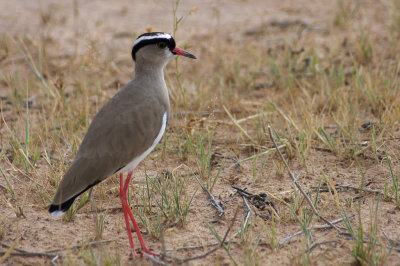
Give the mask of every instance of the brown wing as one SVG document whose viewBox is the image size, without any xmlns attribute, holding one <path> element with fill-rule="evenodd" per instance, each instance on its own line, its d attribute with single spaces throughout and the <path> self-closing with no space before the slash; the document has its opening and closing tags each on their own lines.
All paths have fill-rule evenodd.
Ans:
<svg viewBox="0 0 400 266">
<path fill-rule="evenodd" d="M 71 166 L 61 181 L 52 204 L 59 209 L 64 202 L 71 200 L 70 205 L 76 197 L 92 186 L 102 181 L 123 167 L 150 147 L 160 130 L 162 125 L 162 118 L 165 112 L 169 112 L 169 104 L 163 97 L 159 97 L 147 89 L 139 86 L 133 86 L 131 82 L 118 93 L 107 103 L 103 107 L 94 118 L 87 132 L 75 158 Z"/>
</svg>

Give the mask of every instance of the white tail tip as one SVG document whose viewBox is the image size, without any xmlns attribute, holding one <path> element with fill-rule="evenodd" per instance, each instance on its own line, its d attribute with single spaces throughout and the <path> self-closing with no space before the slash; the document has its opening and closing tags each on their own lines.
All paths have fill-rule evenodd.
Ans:
<svg viewBox="0 0 400 266">
<path fill-rule="evenodd" d="M 57 211 L 52 212 L 51 214 L 54 219 L 59 219 L 65 212 L 57 210 Z"/>
</svg>

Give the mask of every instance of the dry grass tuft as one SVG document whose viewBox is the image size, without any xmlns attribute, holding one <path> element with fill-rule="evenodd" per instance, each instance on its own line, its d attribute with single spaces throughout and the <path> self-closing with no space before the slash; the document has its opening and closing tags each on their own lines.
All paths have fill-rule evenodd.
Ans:
<svg viewBox="0 0 400 266">
<path fill-rule="evenodd" d="M 200 59 L 195 62 L 181 59 L 168 65 L 165 74 L 170 90 L 172 113 L 169 126 L 163 141 L 135 172 L 135 180 L 129 190 L 129 200 L 145 234 L 146 241 L 152 249 L 164 252 L 178 262 L 202 254 L 218 246 L 215 252 L 192 261 L 200 265 L 212 263 L 245 265 L 284 264 L 332 264 L 391 265 L 399 262 L 400 151 L 400 7 L 397 1 L 338 1 L 313 8 L 306 0 L 301 6 L 274 8 L 286 11 L 286 18 L 274 19 L 264 13 L 256 25 L 234 24 L 229 28 L 220 25 L 204 34 L 193 34 L 180 38 L 180 29 L 202 10 L 180 3 L 190 13 L 175 29 L 179 45 L 187 46 Z M 0 253 L 11 264 L 49 264 L 49 260 L 56 263 L 103 265 L 125 264 L 129 262 L 129 248 L 118 198 L 118 179 L 111 178 L 96 187 L 90 200 L 85 194 L 62 221 L 53 221 L 46 212 L 59 181 L 70 164 L 94 115 L 107 100 L 132 77 L 132 65 L 128 48 L 138 33 L 115 33 L 104 38 L 100 29 L 107 21 L 99 19 L 90 30 L 77 24 L 84 12 L 76 0 L 71 17 L 61 14 L 62 4 L 40 7 L 37 30 L 5 32 L 0 35 L 0 192 Z M 329 221 L 340 220 L 337 231 L 324 226 L 288 175 L 269 136 L 268 123 L 272 128 L 272 133 L 294 176 L 320 214 Z M 232 185 L 243 189 L 254 195 L 266 193 L 271 204 L 247 199 L 249 210 Z M 224 17 L 216 3 L 209 19 L 217 22 Z M 225 213 L 220 217 L 205 189 L 215 196 L 215 203 L 222 206 Z M 16 220 L 22 236 L 11 252 L 6 252 L 17 240 Z M 222 237 L 229 227 L 230 233 L 222 243 Z M 57 35 L 68 27 L 68 36 Z M 125 17 L 128 11 L 124 9 L 117 16 Z"/>
</svg>

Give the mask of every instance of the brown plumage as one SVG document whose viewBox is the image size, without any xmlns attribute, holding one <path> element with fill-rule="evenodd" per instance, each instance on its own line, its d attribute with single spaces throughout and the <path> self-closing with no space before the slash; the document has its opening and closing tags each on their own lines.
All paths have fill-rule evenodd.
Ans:
<svg viewBox="0 0 400 266">
<path fill-rule="evenodd" d="M 153 143 L 162 126 L 163 113 L 169 113 L 169 102 L 168 95 L 161 94 L 153 87 L 145 87 L 140 85 L 140 81 L 136 80 L 135 84 L 133 80 L 120 90 L 110 101 L 105 104 L 93 119 L 71 166 L 60 183 L 52 204 L 58 207 L 69 200 L 79 195 L 92 186 L 104 180 L 125 166 L 134 159 L 146 151 Z M 63 206 L 60 210 L 67 210 L 72 203 L 67 206 Z"/>
<path fill-rule="evenodd" d="M 132 51 L 132 57 L 135 62 L 135 78 L 125 86 L 109 101 L 105 104 L 93 119 L 86 134 L 70 167 L 59 184 L 57 191 L 49 210 L 54 217 L 59 217 L 68 210 L 77 197 L 91 187 L 115 174 L 120 173 L 120 195 L 132 253 L 137 256 L 143 256 L 135 252 L 131 232 L 130 220 L 133 224 L 143 251 L 151 255 L 157 255 L 146 247 L 127 200 L 127 189 L 134 169 L 153 149 L 163 136 L 167 123 L 170 107 L 167 87 L 164 79 L 163 70 L 170 59 L 177 55 L 195 58 L 194 56 L 180 48 L 176 47 L 174 39 L 168 34 L 162 33 L 147 33 L 138 37 L 134 44 Z M 129 172 L 124 183 L 123 179 L 123 172 Z"/>
</svg>

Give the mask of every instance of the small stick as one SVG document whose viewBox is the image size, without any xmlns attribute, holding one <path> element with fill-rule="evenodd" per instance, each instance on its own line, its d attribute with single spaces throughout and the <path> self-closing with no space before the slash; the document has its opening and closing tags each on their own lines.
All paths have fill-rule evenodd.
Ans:
<svg viewBox="0 0 400 266">
<path fill-rule="evenodd" d="M 14 251 L 10 253 L 10 255 L 17 256 L 37 256 L 54 257 L 58 256 L 61 257 L 72 257 L 79 258 L 80 256 L 69 255 L 57 254 L 41 252 L 33 252 L 25 251 L 24 249 L 24 252 L 18 251 Z M 0 254 L 4 254 L 7 252 L 0 251 Z"/>
<path fill-rule="evenodd" d="M 251 215 L 251 210 L 250 206 L 249 206 L 245 196 L 242 195 L 242 198 L 247 210 L 247 212 L 243 226 L 241 231 L 244 231 L 246 228 L 248 224 L 249 219 Z"/>
<path fill-rule="evenodd" d="M 177 250 L 194 249 L 200 249 L 200 248 L 204 249 L 206 247 L 210 247 L 218 245 L 220 245 L 220 242 L 217 242 L 208 244 L 203 245 L 191 246 L 182 246 L 175 249 Z M 225 241 L 224 245 L 225 244 L 233 243 L 235 241 Z"/>
<path fill-rule="evenodd" d="M 198 256 L 190 258 L 184 259 L 183 262 L 187 262 L 188 261 L 197 259 L 205 257 L 213 253 L 217 250 L 223 246 L 230 231 L 233 226 L 237 216 L 239 208 L 239 205 L 236 210 L 233 218 L 232 219 L 231 223 L 226 232 L 222 240 L 219 245 L 215 248 L 211 250 L 210 251 Z"/>
<path fill-rule="evenodd" d="M 51 257 L 55 257 L 59 256 L 60 257 L 64 257 L 79 258 L 79 256 L 68 255 L 56 254 L 41 252 L 30 252 L 25 250 L 25 252 L 15 251 L 11 252 L 10 255 L 17 256 L 36 256 Z M 0 250 L 0 254 L 4 254 L 7 252 L 1 251 Z"/>
<path fill-rule="evenodd" d="M 232 188 L 236 189 L 241 196 L 245 195 L 252 196 L 253 196 L 253 194 L 246 191 L 234 185 L 232 185 Z"/>
<path fill-rule="evenodd" d="M 321 245 L 331 243 L 339 242 L 341 240 L 337 239 L 335 240 L 330 240 L 318 242 L 315 242 L 307 251 L 306 249 L 306 253 L 309 253 L 318 246 Z"/>
<path fill-rule="evenodd" d="M 153 262 L 158 264 L 161 265 L 167 265 L 166 263 L 155 256 L 154 255 L 150 255 L 144 252 L 144 256 L 149 259 L 153 261 Z"/>
<path fill-rule="evenodd" d="M 294 233 L 285 238 L 279 242 L 279 246 L 283 246 L 283 245 L 294 237 L 301 234 L 304 231 L 298 231 Z"/>
<path fill-rule="evenodd" d="M 60 251 L 64 251 L 70 249 L 78 249 L 82 247 L 95 245 L 105 243 L 112 242 L 115 240 L 101 240 L 97 241 L 94 241 L 86 243 L 81 244 L 77 244 L 71 247 L 62 248 L 58 249 L 54 249 L 54 250 L 47 251 L 47 253 L 55 253 Z M 1 245 L 1 241 L 0 243 Z"/>
<path fill-rule="evenodd" d="M 334 228 L 339 231 L 339 228 L 337 227 L 322 216 L 319 213 L 314 206 L 311 200 L 301 187 L 300 184 L 297 183 L 296 179 L 291 171 L 290 167 L 289 166 L 278 147 L 278 146 L 272 134 L 271 126 L 268 123 L 268 129 L 270 137 L 281 159 L 285 165 L 289 173 L 290 178 L 291 176 L 292 181 L 303 195 L 313 211 L 317 217 L 318 217 L 328 224 L 333 228 Z"/>
<path fill-rule="evenodd" d="M 198 176 L 194 175 L 195 178 L 198 183 L 203 190 L 206 191 L 209 196 L 211 200 L 212 205 L 216 208 L 219 214 L 218 216 L 221 217 L 224 213 L 224 211 L 220 205 L 216 202 L 215 198 L 208 189 L 207 186 L 203 186 L 200 181 L 197 177 Z"/>
<path fill-rule="evenodd" d="M 52 265 L 57 266 L 56 260 L 59 258 L 59 255 L 56 256 L 52 259 L 51 259 L 50 263 L 51 261 Z"/>
<path fill-rule="evenodd" d="M 204 249 L 206 247 L 210 247 L 215 246 L 220 244 L 220 242 L 214 242 L 216 243 L 211 243 L 203 245 L 191 246 L 182 246 L 175 249 L 177 250 L 194 249 Z M 239 243 L 238 241 L 232 240 L 228 240 L 227 242 L 226 240 L 224 244 Z M 257 245 L 263 245 L 267 246 L 271 245 L 269 243 L 265 243 L 261 241 L 257 243 L 259 244 Z M 167 249 L 170 250 L 172 249 Z"/>
<path fill-rule="evenodd" d="M 383 194 L 383 192 L 379 190 L 375 190 L 366 188 L 360 188 L 348 185 L 335 184 L 335 187 L 346 188 L 348 188 L 356 190 L 361 190 L 366 192 L 370 192 L 379 194 Z"/>
<path fill-rule="evenodd" d="M 6 189 L 8 191 L 7 187 L 0 181 L 0 187 Z"/>
<path fill-rule="evenodd" d="M 390 238 L 386 232 L 383 232 L 383 234 L 388 241 L 392 244 L 396 245 L 400 244 L 400 240 L 392 239 Z"/>
<path fill-rule="evenodd" d="M 58 256 L 59 257 L 81 257 L 79 256 L 58 254 L 55 253 L 57 252 L 66 250 L 70 249 L 68 248 L 51 250 L 46 252 L 31 251 L 27 251 L 19 248 L 14 248 L 15 251 L 11 252 L 10 255 L 29 256 L 41 256 L 52 257 L 54 258 Z M 99 243 L 103 243 L 110 242 L 113 240 L 99 240 L 101 241 L 96 241 L 90 242 L 86 244 L 74 245 L 72 248 L 76 249 L 81 247 L 84 246 L 94 245 Z M 0 245 L 5 246 L 3 247 L 11 248 L 11 246 L 0 241 Z M 0 254 L 4 254 L 7 252 L 0 251 Z"/>
<path fill-rule="evenodd" d="M 0 254 L 6 254 L 1 258 L 4 258 L 9 252 L 9 255 L 14 255 L 33 256 L 42 256 L 53 257 L 57 256 L 68 257 L 75 257 L 75 256 L 67 255 L 58 254 L 51 252 L 53 251 L 47 252 L 38 252 L 32 251 L 34 252 L 24 250 L 16 247 L 15 246 L 17 242 L 18 241 L 13 241 L 15 242 L 11 245 L 9 245 L 0 241 L 0 245 L 5 246 L 3 247 L 9 248 L 9 250 L 5 252 L 4 251 L 0 251 Z M 18 240 L 19 238 L 15 239 Z M 78 257 L 80 256 L 76 256 L 77 258 Z"/>
<path fill-rule="evenodd" d="M 189 261 L 203 258 L 213 253 L 223 246 L 225 243 L 229 243 L 231 241 L 226 241 L 226 239 L 230 231 L 233 226 L 238 214 L 239 206 L 238 206 L 232 219 L 231 223 L 228 228 L 221 242 L 217 244 L 219 245 L 218 246 L 211 250 L 203 254 L 193 257 L 187 258 L 183 258 L 185 259 L 169 256 L 165 254 L 162 254 L 163 256 L 171 258 L 177 260 L 181 262 L 187 262 Z"/>
<path fill-rule="evenodd" d="M 281 246 L 283 245 L 291 239 L 296 236 L 302 233 L 304 231 L 300 230 L 302 231 L 298 231 L 291 235 L 281 240 L 279 244 Z M 332 226 L 328 224 L 323 224 L 325 225 L 316 225 L 312 227 L 307 228 L 307 230 L 316 229 L 322 229 L 329 228 Z M 333 224 L 339 223 L 340 222 L 344 220 L 344 218 L 339 218 L 332 221 L 330 222 Z M 354 214 L 351 215 L 347 217 L 349 219 L 355 216 Z"/>
<path fill-rule="evenodd" d="M 218 212 L 218 216 L 221 217 L 223 214 L 224 216 L 224 211 L 220 205 L 216 202 L 215 198 L 208 189 L 208 188 L 204 186 L 203 188 L 208 194 L 211 200 L 212 205 L 216 208 Z"/>
</svg>

